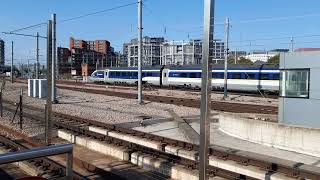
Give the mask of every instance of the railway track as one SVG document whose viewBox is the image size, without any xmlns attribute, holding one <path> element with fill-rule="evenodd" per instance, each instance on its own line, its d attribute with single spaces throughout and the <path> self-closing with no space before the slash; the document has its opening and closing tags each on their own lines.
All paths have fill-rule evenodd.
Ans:
<svg viewBox="0 0 320 180">
<path fill-rule="evenodd" d="M 212 110 L 228 112 L 237 113 L 245 113 L 268 114 L 274 114 L 274 115 L 278 113 L 278 108 L 274 106 L 261 105 L 249 104 L 239 103 L 235 103 L 219 101 L 211 101 L 211 106 Z M 144 95 L 144 99 L 148 101 L 168 104 L 172 104 L 180 106 L 192 107 L 196 108 L 200 108 L 200 99 L 195 99 L 181 98 L 164 96 L 148 95 Z M 122 92 L 117 92 L 106 90 L 101 90 L 81 87 L 79 86 L 64 86 L 58 84 L 57 86 L 62 89 L 77 91 L 96 94 L 100 94 L 110 96 L 114 96 L 124 98 L 133 99 L 137 99 L 137 95 L 132 93 Z"/>
<path fill-rule="evenodd" d="M 248 104 L 242 103 L 237 103 L 221 101 L 211 101 L 211 106 L 212 110 L 235 113 L 246 113 L 263 114 L 267 114 L 276 115 L 278 112 L 278 107 L 265 105 Z M 168 104 L 172 104 L 176 105 L 196 108 L 200 108 L 200 104 L 201 100 L 199 99 L 183 98 L 163 96 L 151 95 L 144 94 L 144 99 L 148 101 Z M 110 96 L 114 96 L 124 98 L 133 99 L 137 99 L 137 94 L 124 92 L 116 92 L 108 90 L 95 89 L 88 87 L 83 86 L 83 83 L 81 86 L 77 85 L 73 86 L 66 86 L 62 84 L 57 84 L 57 88 L 63 89 L 83 92 Z M 25 83 L 25 80 L 19 80 L 19 82 Z M 74 83 L 77 84 L 79 83 Z"/>
<path fill-rule="evenodd" d="M 119 146 L 125 147 L 130 150 L 140 151 L 156 157 L 164 158 L 173 163 L 177 163 L 183 165 L 192 169 L 196 169 L 198 165 L 196 161 L 171 154 L 169 154 L 164 150 L 166 146 L 179 147 L 181 150 L 184 149 L 188 151 L 198 151 L 199 147 L 198 145 L 163 137 L 130 129 L 122 128 L 117 126 L 68 115 L 60 113 L 54 112 L 53 115 L 54 126 L 59 129 L 64 129 L 80 135 L 91 137 L 111 144 L 115 144 Z M 234 161 L 241 165 L 257 167 L 271 174 L 278 173 L 291 177 L 299 179 L 320 179 L 320 173 L 319 168 L 307 165 L 301 165 L 297 167 L 297 163 L 284 160 L 280 160 L 276 158 L 263 156 L 249 152 L 244 152 L 222 147 L 214 146 L 210 148 L 210 156 L 225 160 L 226 161 Z M 163 146 L 162 150 L 160 151 L 121 139 L 94 132 L 88 130 L 88 126 L 96 126 L 107 130 L 124 134 L 130 136 L 138 137 L 148 141 L 153 141 L 160 142 Z M 255 179 L 245 175 L 236 173 L 210 166 L 210 173 L 216 176 L 223 177 L 229 179 Z M 36 119 L 43 122 L 42 117 L 36 117 L 37 112 L 44 110 L 35 107 L 24 105 L 24 114 L 26 117 Z M 15 109 L 8 106 L 13 103 L 6 102 L 5 106 L 6 110 L 12 111 Z"/>
<path fill-rule="evenodd" d="M 65 114 L 54 112 L 53 115 L 53 123 L 56 129 L 62 129 L 71 131 L 79 135 L 82 135 L 98 139 L 101 141 L 110 143 L 120 147 L 124 147 L 132 151 L 137 151 L 145 153 L 150 155 L 154 157 L 161 158 L 167 160 L 172 163 L 178 164 L 192 169 L 198 169 L 198 163 L 192 160 L 184 158 L 171 154 L 169 154 L 163 151 L 160 151 L 137 144 L 121 139 L 111 137 L 87 130 L 86 126 L 87 127 L 91 125 L 99 125 L 103 124 L 103 127 L 107 127 L 111 130 L 112 129 L 119 132 L 127 133 L 131 134 L 135 136 L 147 137 L 148 134 L 143 133 L 143 134 L 137 131 L 130 131 L 130 129 L 119 128 L 114 126 L 95 121 L 84 119 L 78 117 L 70 116 Z M 212 176 L 225 178 L 228 179 L 245 179 L 252 180 L 256 178 L 251 178 L 241 174 L 236 173 L 226 170 L 210 166 L 209 169 Z M 30 106 L 24 105 L 24 117 L 33 119 L 39 121 L 43 121 L 43 117 L 34 115 L 40 112 L 44 113 L 42 109 L 37 108 Z M 157 139 L 163 142 L 174 144 L 178 143 L 179 144 L 184 142 L 172 140 L 157 136 Z M 14 112 L 13 102 L 8 102 L 8 100 L 5 104 L 4 109 L 11 112 Z M 188 149 L 193 148 L 191 145 Z"/>
<path fill-rule="evenodd" d="M 227 92 L 231 95 L 251 96 L 252 97 L 264 97 L 273 99 L 277 99 L 279 96 L 276 94 L 265 94 L 261 95 L 260 93 L 251 92 L 253 93 L 247 92 L 242 92 L 232 91 Z M 101 83 L 85 83 L 76 81 L 60 80 L 57 82 L 60 84 L 70 85 L 74 85 L 88 87 L 102 87 L 106 85 L 107 84 Z M 199 92 L 202 90 L 198 88 L 174 87 L 169 87 L 163 86 L 164 87 L 155 86 L 150 86 L 154 89 L 177 90 L 179 91 L 194 92 Z M 126 84 L 113 84 L 115 85 L 110 87 L 116 89 L 121 89 L 136 88 L 136 85 Z M 223 90 L 212 90 L 212 92 L 219 94 L 223 94 Z"/>
<path fill-rule="evenodd" d="M 38 147 L 45 146 L 45 145 L 34 141 L 30 138 L 26 136 L 21 133 L 17 132 L 2 125 L 0 125 L 0 129 L 10 134 L 10 136 L 14 136 L 16 138 L 9 137 L 5 135 L 0 134 L 0 146 L 5 148 L 8 152 L 12 152 L 24 150 L 29 150 L 31 146 L 32 147 Z M 51 159 L 44 157 L 46 158 L 39 158 L 25 161 L 28 165 L 28 166 L 33 168 L 36 171 L 40 173 L 36 175 L 52 179 L 61 178 L 65 176 L 66 169 L 65 166 Z M 74 179 L 79 180 L 88 179 L 83 176 L 79 175 L 78 173 L 74 173 L 73 178 Z"/>
</svg>

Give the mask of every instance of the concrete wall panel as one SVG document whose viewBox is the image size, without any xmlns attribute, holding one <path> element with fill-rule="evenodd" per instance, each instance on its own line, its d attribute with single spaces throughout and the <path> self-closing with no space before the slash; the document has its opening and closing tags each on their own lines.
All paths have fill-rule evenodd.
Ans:
<svg viewBox="0 0 320 180">
<path fill-rule="evenodd" d="M 282 124 L 263 121 L 245 118 L 244 116 L 234 115 L 226 115 L 224 114 L 219 116 L 220 130 L 226 133 L 237 138 L 260 144 L 269 146 L 290 151 L 298 152 L 304 154 L 320 157 L 320 129 L 286 125 Z"/>
</svg>

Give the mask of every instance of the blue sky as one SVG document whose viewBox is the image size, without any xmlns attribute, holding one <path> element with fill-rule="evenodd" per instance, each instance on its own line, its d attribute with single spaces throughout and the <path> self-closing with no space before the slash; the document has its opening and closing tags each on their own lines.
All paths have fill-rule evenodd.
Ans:
<svg viewBox="0 0 320 180">
<path fill-rule="evenodd" d="M 222 25 L 226 17 L 230 17 L 232 27 L 230 31 L 230 41 L 231 49 L 245 50 L 250 51 L 255 49 L 260 50 L 276 48 L 289 48 L 290 36 L 320 35 L 319 29 L 320 5 L 320 0 L 263 0 L 216 0 L 216 8 L 215 12 L 216 18 L 215 37 L 221 39 L 224 37 L 224 26 Z M 137 0 L 92 0 L 88 1 L 82 0 L 23 0 L 2 0 L 0 8 L 0 31 L 8 31 L 20 28 L 26 26 L 46 22 L 50 17 L 52 13 L 56 13 L 58 22 L 65 19 L 130 3 Z M 153 36 L 164 36 L 169 40 L 187 40 L 189 33 L 189 38 L 202 38 L 203 10 L 203 0 L 147 0 L 144 4 L 144 35 Z M 83 39 L 108 39 L 117 50 L 121 50 L 122 43 L 126 42 L 135 37 L 137 33 L 137 8 L 135 4 L 127 7 L 63 23 L 58 23 L 57 28 L 57 45 L 60 46 L 68 47 L 70 36 Z M 6 59 L 10 59 L 10 41 L 15 41 L 15 58 L 24 61 L 29 58 L 34 58 L 35 50 L 35 39 L 26 37 L 7 36 L 0 33 L 0 37 L 6 41 Z M 305 37 L 295 38 L 295 47 L 319 47 L 320 40 L 320 36 L 314 36 L 312 37 Z M 20 33 L 34 34 L 38 31 L 44 36 L 46 31 L 45 27 L 38 28 L 24 31 Z M 45 41 L 41 40 L 41 54 L 45 55 Z M 260 40 L 270 38 L 274 40 Z M 44 61 L 45 56 L 41 57 Z"/>
</svg>

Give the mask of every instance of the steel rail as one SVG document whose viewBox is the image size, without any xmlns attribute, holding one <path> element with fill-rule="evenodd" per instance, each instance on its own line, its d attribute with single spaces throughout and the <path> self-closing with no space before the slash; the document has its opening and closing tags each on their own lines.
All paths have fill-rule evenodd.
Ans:
<svg viewBox="0 0 320 180">
<path fill-rule="evenodd" d="M 310 179 L 320 179 L 320 169 L 317 167 L 301 164 L 298 168 L 296 162 L 285 160 L 253 153 L 249 152 L 240 151 L 228 148 L 217 146 L 212 146 L 210 149 L 210 155 L 215 156 L 222 159 L 234 161 L 244 165 L 251 165 L 265 170 L 271 172 L 277 172 L 285 174 L 292 177 L 296 177 Z M 186 142 L 163 137 L 130 129 L 122 128 L 115 125 L 107 124 L 96 121 L 86 119 L 55 112 L 53 114 L 54 118 L 54 122 L 57 127 L 68 129 L 72 131 L 76 132 L 80 134 L 89 135 L 98 139 L 106 139 L 110 142 L 122 143 L 122 140 L 114 138 L 110 140 L 110 137 L 91 132 L 82 128 L 71 124 L 82 124 L 87 126 L 92 125 L 114 131 L 132 135 L 157 141 L 161 142 L 164 145 L 168 145 L 177 146 L 189 150 L 193 150 L 198 151 L 199 148 L 198 145 Z M 41 109 L 30 106 L 25 106 L 25 108 L 29 108 L 34 111 L 38 111 Z M 33 112 L 30 114 L 24 113 L 32 118 L 36 118 Z M 59 122 L 62 118 L 66 122 Z M 38 116 L 39 120 L 42 118 Z M 131 143 L 130 141 L 125 143 Z"/>
</svg>

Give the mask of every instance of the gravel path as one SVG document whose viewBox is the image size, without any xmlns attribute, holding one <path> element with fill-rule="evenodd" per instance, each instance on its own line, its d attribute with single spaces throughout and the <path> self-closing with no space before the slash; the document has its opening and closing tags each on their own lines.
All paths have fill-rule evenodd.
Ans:
<svg viewBox="0 0 320 180">
<path fill-rule="evenodd" d="M 139 127 L 141 122 L 144 117 L 149 117 L 150 119 L 146 120 L 144 124 L 158 124 L 163 122 L 167 122 L 167 119 L 172 117 L 167 110 L 171 109 L 179 116 L 188 117 L 198 122 L 200 112 L 199 109 L 195 108 L 151 102 L 146 102 L 146 104 L 141 106 L 137 104 L 137 100 L 133 99 L 126 99 L 112 96 L 108 96 L 68 90 L 59 90 L 59 104 L 53 104 L 53 111 L 84 118 L 111 124 L 115 124 L 123 127 L 130 128 Z M 27 96 L 27 88 L 25 84 L 21 84 L 15 83 L 16 84 L 7 83 L 5 90 L 3 94 L 5 100 L 8 100 L 18 102 L 20 91 L 20 87 L 24 89 L 23 103 L 37 107 L 44 108 L 46 101 L 45 99 L 32 98 Z M 30 136 L 35 136 L 42 139 L 44 135 L 44 129 L 43 122 L 41 123 L 25 118 L 22 132 Z M 12 126 L 12 128 L 18 130 L 19 126 L 17 117 L 15 123 L 11 125 L 12 113 L 4 111 L 4 117 L 0 119 L 0 123 L 8 126 Z M 247 114 L 248 117 L 255 118 L 260 115 Z M 266 117 L 272 120 L 278 117 Z"/>
<path fill-rule="evenodd" d="M 259 97 L 241 95 L 233 94 L 229 94 L 229 98 L 225 100 L 223 100 L 223 93 L 219 93 L 213 92 L 211 94 L 211 99 L 215 101 L 224 101 L 237 103 L 254 104 L 261 105 L 278 106 L 278 99 Z M 186 91 L 177 90 L 159 89 L 155 89 L 153 90 L 146 90 L 145 89 L 144 94 L 149 95 L 164 96 L 171 97 L 183 98 L 196 99 L 200 99 L 201 94 L 200 92 Z M 106 90 L 114 92 L 121 92 L 137 94 L 137 90 L 133 87 L 123 87 L 117 88 L 116 86 L 112 85 L 97 85 L 87 84 L 89 85 L 85 86 L 87 88 L 99 90 Z M 80 87 L 82 86 L 74 85 L 68 85 L 64 84 L 59 86 L 74 87 Z"/>
<path fill-rule="evenodd" d="M 59 90 L 60 100 L 59 104 L 53 104 L 53 110 L 59 112 L 71 115 L 108 123 L 115 124 L 124 125 L 132 122 L 141 121 L 143 117 L 147 116 L 153 119 L 160 119 L 172 117 L 166 110 L 171 109 L 180 116 L 190 116 L 199 115 L 199 109 L 173 105 L 151 102 L 146 102 L 146 104 L 141 106 L 137 104 L 137 100 L 131 99 L 126 99 L 117 97 L 93 94 L 75 91 L 65 90 Z M 41 99 L 28 97 L 26 85 L 15 83 L 16 84 L 7 83 L 4 93 L 4 99 L 17 102 L 19 95 L 21 86 L 24 88 L 24 104 L 30 105 L 43 108 L 45 104 L 45 100 Z"/>
</svg>

